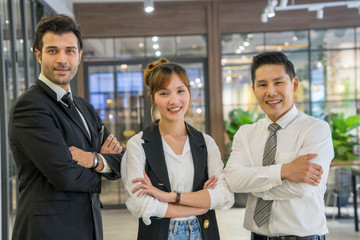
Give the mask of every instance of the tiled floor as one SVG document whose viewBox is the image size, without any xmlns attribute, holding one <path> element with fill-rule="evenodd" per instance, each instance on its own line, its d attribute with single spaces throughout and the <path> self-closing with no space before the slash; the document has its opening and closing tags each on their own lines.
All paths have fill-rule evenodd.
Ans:
<svg viewBox="0 0 360 240">
<path fill-rule="evenodd" d="M 103 213 L 104 235 L 104 240 L 136 240 L 138 220 L 131 216 L 127 210 L 104 210 Z M 217 211 L 217 215 L 221 238 L 223 240 L 250 240 L 250 234 L 247 230 L 243 229 L 242 225 L 245 209 L 241 208 L 233 208 L 227 211 Z M 354 221 L 351 207 L 343 209 L 345 218 L 337 219 L 328 218 L 328 227 L 330 232 L 327 236 L 327 240 L 360 240 L 360 232 L 355 232 L 354 227 Z M 331 211 L 326 213 L 331 214 L 332 208 L 327 210 Z"/>
</svg>

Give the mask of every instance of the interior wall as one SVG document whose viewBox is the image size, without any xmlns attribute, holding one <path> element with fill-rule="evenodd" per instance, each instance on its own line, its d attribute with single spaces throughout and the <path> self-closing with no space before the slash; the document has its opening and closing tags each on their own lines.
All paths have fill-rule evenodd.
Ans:
<svg viewBox="0 0 360 240">
<path fill-rule="evenodd" d="M 208 81 L 209 97 L 208 108 L 210 119 L 210 134 L 215 140 L 222 153 L 224 148 L 224 134 L 222 102 L 221 52 L 221 33 L 294 30 L 303 29 L 348 27 L 360 26 L 360 17 L 357 9 L 348 9 L 344 7 L 328 8 L 324 9 L 324 19 L 320 20 L 316 19 L 316 12 L 310 12 L 306 10 L 277 12 L 276 17 L 269 19 L 268 23 L 262 23 L 260 17 L 267 3 L 267 0 L 209 0 L 205 1 L 154 2 L 155 10 L 151 15 L 144 12 L 142 2 L 130 3 L 82 3 L 74 4 L 74 14 L 76 19 L 81 26 L 84 37 L 128 37 L 137 36 L 206 34 L 208 38 Z M 78 79 L 78 93 L 84 93 L 83 85 L 83 79 L 80 75 Z M 296 5 L 314 2 L 309 0 L 296 0 Z M 317 0 L 316 2 L 330 2 L 335 0 Z"/>
</svg>

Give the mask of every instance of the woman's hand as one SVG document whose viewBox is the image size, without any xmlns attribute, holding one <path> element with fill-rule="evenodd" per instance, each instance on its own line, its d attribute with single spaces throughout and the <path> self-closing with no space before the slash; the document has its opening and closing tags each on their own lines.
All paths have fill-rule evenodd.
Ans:
<svg viewBox="0 0 360 240">
<path fill-rule="evenodd" d="M 216 187 L 218 180 L 219 179 L 215 176 L 213 176 L 207 180 L 204 184 L 203 189 L 214 189 Z"/>
<path fill-rule="evenodd" d="M 142 183 L 138 185 L 132 190 L 132 194 L 138 191 L 140 192 L 137 195 L 138 197 L 144 194 L 148 194 L 158 199 L 159 201 L 164 202 L 175 202 L 176 197 L 176 193 L 170 192 L 165 192 L 160 190 L 152 185 L 151 181 L 147 175 L 145 171 L 144 172 L 144 177 L 142 178 L 136 178 L 131 181 L 134 183 L 138 183 L 138 182 Z"/>
</svg>

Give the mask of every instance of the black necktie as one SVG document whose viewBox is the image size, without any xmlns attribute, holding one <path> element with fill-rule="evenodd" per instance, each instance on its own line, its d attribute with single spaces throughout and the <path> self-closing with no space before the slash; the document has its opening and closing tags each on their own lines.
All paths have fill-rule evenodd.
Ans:
<svg viewBox="0 0 360 240">
<path fill-rule="evenodd" d="M 70 97 L 71 93 L 69 92 L 63 96 L 61 100 L 66 104 L 67 104 L 68 107 L 66 107 L 67 112 L 68 112 L 71 117 L 77 124 L 80 127 L 87 132 L 85 129 L 84 123 L 78 111 L 74 105 L 73 102 Z"/>
</svg>

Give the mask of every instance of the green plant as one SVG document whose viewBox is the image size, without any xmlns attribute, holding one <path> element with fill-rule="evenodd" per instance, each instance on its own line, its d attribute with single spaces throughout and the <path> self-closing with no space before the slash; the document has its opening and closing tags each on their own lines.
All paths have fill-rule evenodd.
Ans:
<svg viewBox="0 0 360 240">
<path fill-rule="evenodd" d="M 353 154 L 353 149 L 354 145 L 359 144 L 353 139 L 356 139 L 356 136 L 352 135 L 351 132 L 354 129 L 360 126 L 360 116 L 356 115 L 350 116 L 345 118 L 344 113 L 332 113 L 329 117 L 329 124 L 331 129 L 334 148 L 335 154 L 334 161 L 353 161 L 357 159 L 357 156 Z"/>
<path fill-rule="evenodd" d="M 255 123 L 257 121 L 261 118 L 263 117 L 263 115 L 258 113 L 258 112 L 251 110 L 245 111 L 241 109 L 235 109 L 229 113 L 229 117 L 230 121 L 225 123 L 225 128 L 228 135 L 232 143 L 232 141 L 234 136 L 237 131 L 242 125 Z"/>
</svg>

